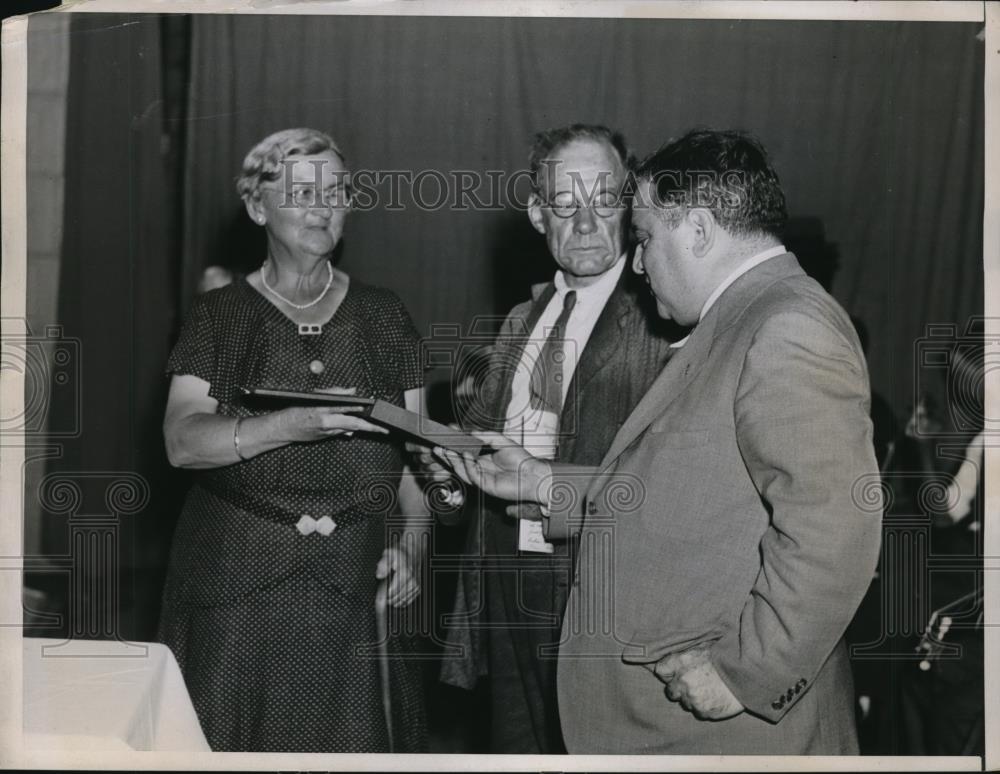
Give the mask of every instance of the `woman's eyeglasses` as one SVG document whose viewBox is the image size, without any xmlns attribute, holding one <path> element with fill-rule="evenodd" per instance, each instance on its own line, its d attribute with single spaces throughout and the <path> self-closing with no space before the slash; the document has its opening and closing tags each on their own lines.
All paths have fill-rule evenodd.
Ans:
<svg viewBox="0 0 1000 774">
<path fill-rule="evenodd" d="M 291 190 L 267 186 L 262 186 L 259 190 L 268 190 L 285 197 L 279 206 L 292 206 L 300 208 L 321 208 L 344 209 L 350 206 L 351 194 L 349 186 L 343 185 L 336 185 L 320 190 L 311 184 L 293 184 Z"/>
</svg>

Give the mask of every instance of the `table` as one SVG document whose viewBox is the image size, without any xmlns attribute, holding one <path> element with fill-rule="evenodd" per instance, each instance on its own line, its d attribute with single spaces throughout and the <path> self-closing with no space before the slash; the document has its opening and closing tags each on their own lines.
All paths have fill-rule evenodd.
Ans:
<svg viewBox="0 0 1000 774">
<path fill-rule="evenodd" d="M 31 749 L 60 750 L 115 750 L 210 751 L 186 689 L 181 672 L 170 650 L 159 643 L 123 643 L 115 641 L 24 638 L 23 643 L 24 747 Z"/>
</svg>

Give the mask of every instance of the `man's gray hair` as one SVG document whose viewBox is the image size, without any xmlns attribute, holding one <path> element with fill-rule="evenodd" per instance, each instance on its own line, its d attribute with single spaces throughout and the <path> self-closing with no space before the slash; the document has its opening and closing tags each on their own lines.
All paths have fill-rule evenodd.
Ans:
<svg viewBox="0 0 1000 774">
<path fill-rule="evenodd" d="M 529 157 L 529 164 L 533 188 L 537 193 L 541 187 L 539 173 L 546 159 L 551 158 L 556 151 L 575 141 L 587 140 L 607 144 L 615 151 L 626 171 L 632 167 L 633 159 L 622 133 L 602 125 L 594 124 L 575 123 L 571 125 L 545 130 L 534 135 L 534 141 Z"/>
</svg>

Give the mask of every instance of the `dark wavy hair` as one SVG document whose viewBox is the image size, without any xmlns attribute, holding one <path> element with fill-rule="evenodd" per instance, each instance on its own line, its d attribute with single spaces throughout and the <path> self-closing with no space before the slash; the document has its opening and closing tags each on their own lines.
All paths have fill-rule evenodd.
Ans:
<svg viewBox="0 0 1000 774">
<path fill-rule="evenodd" d="M 703 207 L 710 210 L 718 223 L 731 233 L 746 237 L 765 235 L 780 237 L 787 219 L 786 204 L 778 176 L 769 161 L 765 150 L 757 139 L 744 132 L 695 129 L 662 147 L 639 164 L 635 172 L 637 178 L 650 180 L 654 183 L 659 205 L 669 208 Z"/>
<path fill-rule="evenodd" d="M 629 151 L 623 135 L 620 131 L 612 130 L 605 126 L 596 124 L 575 123 L 571 125 L 541 131 L 534 135 L 534 140 L 529 156 L 529 167 L 531 174 L 532 186 L 536 193 L 540 190 L 541 183 L 539 175 L 543 162 L 564 146 L 576 141 L 587 140 L 605 143 L 615 151 L 622 163 L 624 170 L 629 170 L 634 160 Z"/>
</svg>

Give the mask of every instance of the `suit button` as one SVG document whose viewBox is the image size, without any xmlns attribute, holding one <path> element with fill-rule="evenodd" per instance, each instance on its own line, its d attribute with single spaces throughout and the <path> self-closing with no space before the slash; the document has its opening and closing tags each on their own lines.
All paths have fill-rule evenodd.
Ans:
<svg viewBox="0 0 1000 774">
<path fill-rule="evenodd" d="M 784 702 L 777 701 L 773 701 L 771 705 L 773 709 L 777 711 L 782 709 L 784 705 Z"/>
<path fill-rule="evenodd" d="M 318 375 L 322 374 L 325 369 L 325 367 L 321 360 L 315 359 L 309 363 L 309 369 L 314 375 Z"/>
<path fill-rule="evenodd" d="M 597 512 L 597 507 L 596 503 L 592 500 L 587 502 L 587 511 L 588 515 L 595 515 Z"/>
<path fill-rule="evenodd" d="M 789 701 L 793 699 L 795 695 L 793 690 L 792 689 L 788 689 L 787 693 L 785 698 Z"/>
</svg>

